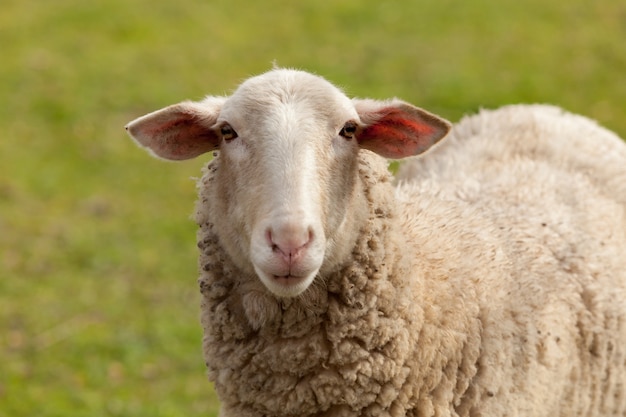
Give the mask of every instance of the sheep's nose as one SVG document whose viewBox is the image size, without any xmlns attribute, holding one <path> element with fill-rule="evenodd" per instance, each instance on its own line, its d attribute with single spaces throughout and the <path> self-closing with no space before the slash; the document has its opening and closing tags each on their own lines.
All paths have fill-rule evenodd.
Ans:
<svg viewBox="0 0 626 417">
<path fill-rule="evenodd" d="M 313 227 L 290 222 L 286 222 L 277 226 L 267 228 L 265 236 L 267 243 L 272 249 L 273 252 L 282 256 L 284 260 L 290 264 L 298 260 L 300 256 L 311 243 L 314 239 Z"/>
</svg>

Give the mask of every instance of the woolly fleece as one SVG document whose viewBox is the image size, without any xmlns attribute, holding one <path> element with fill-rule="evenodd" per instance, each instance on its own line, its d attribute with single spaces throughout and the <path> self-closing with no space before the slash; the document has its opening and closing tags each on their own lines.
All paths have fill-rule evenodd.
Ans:
<svg viewBox="0 0 626 417">
<path fill-rule="evenodd" d="M 382 157 L 360 150 L 357 188 L 367 196 L 369 222 L 363 225 L 351 258 L 329 276 L 320 276 L 304 294 L 294 299 L 279 299 L 269 294 L 257 277 L 238 271 L 221 246 L 213 227 L 220 220 L 212 209 L 216 191 L 212 183 L 221 163 L 219 156 L 209 163 L 200 182 L 196 217 L 199 229 L 204 355 L 222 405 L 222 417 L 301 416 L 547 416 L 626 415 L 626 148 L 619 138 L 586 119 L 546 106 L 514 106 L 466 118 L 432 151 L 403 165 L 395 189 Z"/>
</svg>

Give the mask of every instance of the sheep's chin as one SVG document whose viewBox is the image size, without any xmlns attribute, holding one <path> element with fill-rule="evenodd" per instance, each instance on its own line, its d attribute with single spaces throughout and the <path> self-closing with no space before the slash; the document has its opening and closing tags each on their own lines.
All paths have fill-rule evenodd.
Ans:
<svg viewBox="0 0 626 417">
<path fill-rule="evenodd" d="M 267 289 L 275 296 L 283 298 L 292 298 L 298 296 L 308 289 L 308 288 L 314 280 L 317 274 L 319 269 L 314 270 L 312 273 L 304 276 L 290 276 L 282 277 L 266 273 L 266 272 L 255 266 L 256 273 Z"/>
</svg>

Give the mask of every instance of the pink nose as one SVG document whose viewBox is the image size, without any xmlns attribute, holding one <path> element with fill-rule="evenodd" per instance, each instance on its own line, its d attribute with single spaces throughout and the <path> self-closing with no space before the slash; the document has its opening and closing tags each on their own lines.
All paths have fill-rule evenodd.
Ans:
<svg viewBox="0 0 626 417">
<path fill-rule="evenodd" d="M 280 254 L 285 262 L 290 265 L 297 261 L 301 255 L 314 239 L 314 235 L 312 227 L 304 226 L 292 223 L 285 223 L 276 227 L 267 229 L 266 234 L 267 243 L 271 246 L 273 252 Z"/>
</svg>

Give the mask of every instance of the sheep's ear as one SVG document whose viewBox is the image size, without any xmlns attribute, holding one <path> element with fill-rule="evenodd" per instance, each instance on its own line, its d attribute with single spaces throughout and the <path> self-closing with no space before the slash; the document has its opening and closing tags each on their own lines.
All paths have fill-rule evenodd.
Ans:
<svg viewBox="0 0 626 417">
<path fill-rule="evenodd" d="M 211 97 L 201 102 L 184 102 L 167 107 L 141 117 L 129 123 L 126 127 L 127 132 L 138 144 L 149 149 L 155 156 L 170 160 L 181 160 L 190 159 L 215 149 L 219 147 L 220 139 L 211 127 L 215 124 L 225 98 L 219 97 Z"/>
<path fill-rule="evenodd" d="M 365 127 L 357 133 L 357 140 L 361 148 L 367 149 L 387 158 L 398 159 L 422 153 L 440 140 L 449 132 L 451 125 L 448 121 L 417 107 L 399 100 L 395 100 L 384 102 L 372 100 L 363 100 L 355 99 L 353 102 L 361 120 Z"/>
</svg>

